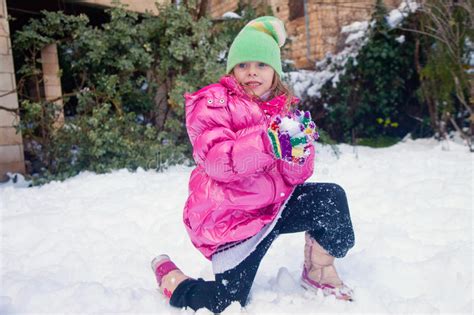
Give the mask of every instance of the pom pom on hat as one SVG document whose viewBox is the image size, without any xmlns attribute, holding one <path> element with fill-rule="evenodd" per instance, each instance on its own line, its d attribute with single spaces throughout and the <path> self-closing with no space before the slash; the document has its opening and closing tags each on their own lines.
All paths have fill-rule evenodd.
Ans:
<svg viewBox="0 0 474 315">
<path fill-rule="evenodd" d="M 228 74 L 239 63 L 255 61 L 265 63 L 271 66 L 281 77 L 282 71 L 280 51 L 280 47 L 284 45 L 287 36 L 283 22 L 277 18 L 272 16 L 263 16 L 249 22 L 239 33 L 234 40 L 230 48 L 228 56 L 226 71 Z"/>
<path fill-rule="evenodd" d="M 279 47 L 283 46 L 286 40 L 287 36 L 284 26 L 283 22 L 277 18 L 270 16 L 265 16 L 253 20 L 248 23 L 245 27 L 252 28 L 259 31 L 263 32 L 273 37 L 277 43 Z"/>
</svg>

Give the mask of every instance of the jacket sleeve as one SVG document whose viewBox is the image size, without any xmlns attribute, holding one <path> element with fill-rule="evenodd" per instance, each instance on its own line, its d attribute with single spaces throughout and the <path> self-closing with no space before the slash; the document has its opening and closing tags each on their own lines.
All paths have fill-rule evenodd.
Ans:
<svg viewBox="0 0 474 315">
<path fill-rule="evenodd" d="M 232 127 L 231 117 L 227 104 L 227 100 L 213 99 L 212 95 L 206 95 L 186 106 L 186 123 L 190 139 L 193 146 L 193 156 L 197 164 L 202 166 L 207 174 L 213 179 L 224 182 L 230 182 L 255 173 L 260 172 L 275 161 L 271 150 L 271 144 L 266 133 L 267 128 L 264 124 L 251 126 L 235 131 Z"/>
<path fill-rule="evenodd" d="M 293 163 L 289 163 L 285 161 L 281 160 L 277 160 L 277 166 L 280 173 L 287 184 L 291 185 L 295 185 L 304 183 L 313 173 L 314 169 L 314 163 L 315 151 L 314 146 L 310 146 L 310 154 L 303 164 L 301 165 Z"/>
</svg>

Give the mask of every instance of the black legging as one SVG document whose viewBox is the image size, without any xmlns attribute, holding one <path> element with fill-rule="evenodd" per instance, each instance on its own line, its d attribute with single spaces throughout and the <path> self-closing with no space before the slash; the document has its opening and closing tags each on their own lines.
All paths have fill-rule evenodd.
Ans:
<svg viewBox="0 0 474 315">
<path fill-rule="evenodd" d="M 344 190 L 336 184 L 320 183 L 305 183 L 296 187 L 274 228 L 261 242 L 251 254 L 242 262 L 234 268 L 222 273 L 215 275 L 215 281 L 205 281 L 201 278 L 197 279 L 188 279 L 179 284 L 175 290 L 170 300 L 171 305 L 177 307 L 189 307 L 194 310 L 206 308 L 215 313 L 220 313 L 234 301 L 239 301 L 242 306 L 246 305 L 250 290 L 260 263 L 268 249 L 277 236 L 282 234 L 308 231 L 315 240 L 334 257 L 343 257 L 354 244 L 354 235 L 346 197 Z"/>
</svg>

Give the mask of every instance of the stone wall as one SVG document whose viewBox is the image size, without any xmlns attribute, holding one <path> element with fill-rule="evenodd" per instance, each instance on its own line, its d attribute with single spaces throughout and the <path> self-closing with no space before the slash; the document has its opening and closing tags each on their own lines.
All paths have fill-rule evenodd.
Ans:
<svg viewBox="0 0 474 315">
<path fill-rule="evenodd" d="M 294 60 L 296 68 L 312 68 L 315 61 L 322 59 L 328 53 L 335 53 L 338 49 L 337 44 L 339 39 L 341 27 L 356 21 L 361 21 L 369 19 L 374 9 L 375 0 L 357 0 L 353 1 L 341 0 L 319 0 L 317 1 L 307 0 L 308 5 L 307 9 L 309 22 L 309 56 L 307 41 L 305 19 L 302 9 L 302 5 L 303 1 L 277 0 L 247 0 L 253 6 L 262 5 L 267 5 L 271 7 L 275 15 L 284 21 L 290 41 L 287 42 L 288 51 L 284 57 Z M 209 13 L 212 18 L 220 18 L 224 12 L 236 10 L 238 4 L 238 0 L 225 1 L 213 0 L 209 0 Z M 389 10 L 397 7 L 403 0 L 383 0 Z"/>
<path fill-rule="evenodd" d="M 9 30 L 9 26 L 7 18 L 7 13 L 6 0 L 0 0 L 0 106 L 14 111 L 0 109 L 0 181 L 7 180 L 6 172 L 18 172 L 25 173 L 23 150 L 23 146 L 21 134 L 17 133 L 14 126 L 18 124 L 19 118 L 15 111 L 18 109 L 18 97 L 16 92 L 9 93 L 15 89 L 16 85 Z"/>
</svg>

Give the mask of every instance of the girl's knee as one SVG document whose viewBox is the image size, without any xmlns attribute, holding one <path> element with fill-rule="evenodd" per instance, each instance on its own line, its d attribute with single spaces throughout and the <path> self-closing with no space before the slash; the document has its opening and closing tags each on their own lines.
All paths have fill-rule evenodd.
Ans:
<svg viewBox="0 0 474 315">
<path fill-rule="evenodd" d="M 338 210 L 337 213 L 347 215 L 345 216 L 349 215 L 348 211 L 349 211 L 347 202 L 347 198 L 345 190 L 339 185 L 337 184 L 332 184 L 331 198 L 335 203 L 335 208 Z"/>
<path fill-rule="evenodd" d="M 338 198 L 341 197 L 345 198 L 346 196 L 345 190 L 339 185 L 337 184 L 331 184 L 332 193 L 338 197 Z"/>
</svg>

